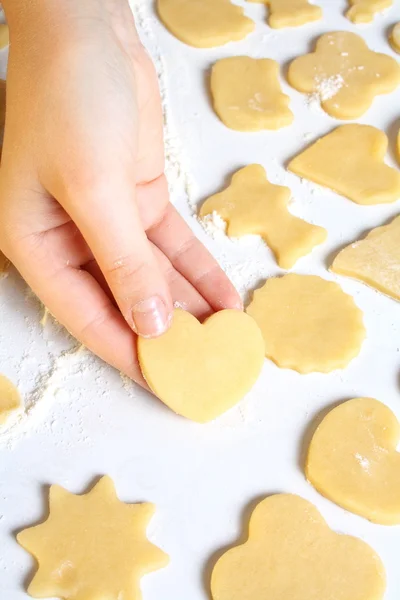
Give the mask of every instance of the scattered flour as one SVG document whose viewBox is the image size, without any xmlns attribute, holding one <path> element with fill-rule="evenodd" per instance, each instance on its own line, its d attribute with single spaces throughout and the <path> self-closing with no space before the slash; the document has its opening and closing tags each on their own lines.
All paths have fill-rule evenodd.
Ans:
<svg viewBox="0 0 400 600">
<path fill-rule="evenodd" d="M 334 75 L 327 78 L 317 77 L 315 78 L 316 88 L 315 92 L 307 96 L 307 104 L 311 109 L 320 108 L 320 103 L 326 101 L 335 97 L 336 95 L 345 84 L 342 75 L 338 74 L 339 75 Z"/>
</svg>

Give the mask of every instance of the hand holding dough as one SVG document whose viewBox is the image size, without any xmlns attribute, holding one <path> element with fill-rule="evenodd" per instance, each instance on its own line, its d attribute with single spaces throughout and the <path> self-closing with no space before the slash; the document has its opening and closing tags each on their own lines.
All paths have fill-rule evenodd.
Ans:
<svg viewBox="0 0 400 600">
<path fill-rule="evenodd" d="M 250 234 L 260 235 L 276 255 L 279 266 L 285 269 L 291 268 L 299 258 L 307 254 L 317 245 L 325 241 L 327 233 L 322 227 L 314 226 L 291 214 L 288 209 L 288 205 L 291 195 L 289 188 L 271 184 L 267 179 L 264 168 L 259 165 L 250 165 L 240 170 L 233 175 L 231 184 L 226 190 L 209 198 L 201 208 L 199 216 L 203 217 L 216 211 L 228 224 L 227 234 L 232 237 L 239 237 Z"/>
<path fill-rule="evenodd" d="M 396 450 L 400 437 L 400 425 L 394 414 L 383 404 L 372 398 L 357 398 L 344 403 L 333 409 L 323 420 L 315 432 L 309 448 L 306 467 L 307 478 L 320 493 L 344 508 L 379 524 L 388 525 L 400 524 L 400 455 Z"/>
<path fill-rule="evenodd" d="M 255 59 L 244 56 L 226 58 L 219 61 L 213 66 L 211 77 L 211 89 L 215 111 L 226 126 L 239 131 L 259 131 L 265 129 L 278 129 L 291 124 L 293 120 L 293 114 L 289 108 L 290 98 L 282 93 L 279 81 L 279 66 L 277 62 L 269 59 Z"/>
<path fill-rule="evenodd" d="M 383 162 L 388 146 L 387 136 L 381 131 L 369 125 L 349 124 L 339 127 L 313 144 L 293 159 L 289 164 L 289 170 L 300 176 L 333 190 L 359 204 L 366 205 L 389 203 L 394 202 L 400 198 L 400 173 Z"/>
<path fill-rule="evenodd" d="M 248 314 L 254 318 L 263 333 L 267 357 L 274 361 L 279 367 L 293 369 L 301 373 L 321 372 L 325 373 L 346 367 L 359 353 L 365 336 L 362 313 L 349 295 L 345 294 L 339 285 L 316 276 L 289 274 L 282 277 L 269 278 L 264 286 L 254 292 L 253 299 L 247 310 Z"/>
<path fill-rule="evenodd" d="M 322 9 L 314 4 L 312 4 L 307 0 L 248 0 L 254 2 L 267 4 L 270 10 L 268 22 L 272 28 L 280 28 L 301 26 L 307 23 L 322 19 Z"/>
<path fill-rule="evenodd" d="M 138 355 L 143 374 L 152 391 L 168 406 L 177 413 L 191 420 L 204 423 L 216 418 L 239 402 L 252 387 L 260 374 L 264 359 L 264 344 L 262 335 L 255 322 L 243 312 L 234 310 L 224 310 L 214 314 L 201 324 L 189 313 L 176 308 L 172 325 L 168 331 L 158 338 L 148 339 L 139 336 L 138 345 Z"/>
<path fill-rule="evenodd" d="M 39 568 L 28 589 L 28 593 L 36 598 L 57 597 L 67 600 L 121 600 L 140 600 L 140 579 L 146 574 L 166 566 L 169 561 L 167 556 L 147 540 L 145 531 L 155 508 L 150 504 L 125 504 L 117 499 L 113 483 L 109 477 L 103 477 L 87 494 L 76 496 L 56 485 L 51 486 L 49 495 L 50 509 L 49 517 L 44 523 L 21 532 L 17 537 L 18 542 L 38 560 Z"/>
<path fill-rule="evenodd" d="M 293 61 L 289 67 L 288 76 L 289 83 L 300 92 L 318 95 L 322 108 L 330 115 L 339 119 L 353 119 L 361 117 L 370 107 L 376 95 L 392 93 L 400 84 L 400 67 L 395 59 L 384 54 L 371 51 L 363 39 L 354 33 L 341 31 L 324 34 L 319 39 L 314 52 L 298 58 Z"/>
<path fill-rule="evenodd" d="M 389 224 L 372 230 L 365 239 L 350 245 L 341 251 L 334 260 L 331 269 L 335 273 L 358 279 L 370 286 L 395 299 L 400 301 L 400 215 Z"/>
<path fill-rule="evenodd" d="M 200 48 L 208 48 L 223 45 L 229 42 L 241 40 L 254 30 L 254 21 L 244 16 L 242 8 L 233 4 L 228 0 L 157 0 L 158 13 L 162 21 L 172 34 L 186 44 Z"/>
<path fill-rule="evenodd" d="M 394 0 L 349 0 L 350 7 L 346 14 L 346 15 L 354 24 L 363 24 L 372 22 L 376 14 L 392 6 Z"/>
<path fill-rule="evenodd" d="M 18 391 L 16 387 L 5 377 L 0 375 L 0 425 L 5 424 L 10 416 L 18 410 L 21 406 L 21 399 Z"/>
<path fill-rule="evenodd" d="M 337 534 L 330 529 L 316 508 L 309 502 L 298 496 L 287 494 L 282 494 L 269 497 L 257 505 L 250 519 L 249 536 L 246 542 L 227 551 L 217 562 L 212 573 L 211 586 L 213 600 L 340 600 L 382 600 L 386 585 L 384 567 L 378 555 L 365 542 L 350 536 Z"/>
</svg>

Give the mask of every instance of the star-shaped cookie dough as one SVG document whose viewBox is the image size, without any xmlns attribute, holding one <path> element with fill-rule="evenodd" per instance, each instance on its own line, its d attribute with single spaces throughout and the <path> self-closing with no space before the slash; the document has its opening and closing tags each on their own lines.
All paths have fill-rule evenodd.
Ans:
<svg viewBox="0 0 400 600">
<path fill-rule="evenodd" d="M 268 22 L 272 28 L 281 28 L 302 26 L 307 23 L 322 19 L 322 10 L 319 6 L 312 4 L 307 0 L 249 0 L 250 2 L 265 3 L 269 8 L 270 12 Z"/>
<path fill-rule="evenodd" d="M 150 504 L 125 504 L 118 500 L 112 480 L 104 476 L 87 494 L 77 496 L 56 485 L 51 486 L 49 495 L 50 511 L 49 517 L 44 523 L 21 532 L 17 537 L 18 542 L 37 559 L 39 567 L 28 589 L 30 595 L 37 598 L 56 597 L 68 600 L 140 600 L 140 578 L 147 573 L 164 567 L 168 562 L 167 556 L 146 539 L 146 528 L 155 508 Z"/>
<path fill-rule="evenodd" d="M 392 6 L 394 0 L 349 0 L 349 8 L 346 15 L 354 24 L 362 24 L 372 22 L 376 14 L 379 13 Z"/>
<path fill-rule="evenodd" d="M 315 246 L 324 242 L 327 236 L 326 230 L 321 227 L 310 224 L 291 214 L 288 209 L 288 205 L 291 195 L 289 188 L 272 184 L 268 181 L 264 168 L 260 165 L 254 164 L 241 169 L 233 175 L 231 184 L 226 190 L 209 198 L 202 206 L 200 210 L 200 217 L 204 217 L 215 212 L 228 223 L 227 234 L 232 237 L 239 237 L 250 234 L 260 235 L 275 254 L 279 266 L 285 269 L 291 268 L 299 258 L 309 253 Z"/>
</svg>

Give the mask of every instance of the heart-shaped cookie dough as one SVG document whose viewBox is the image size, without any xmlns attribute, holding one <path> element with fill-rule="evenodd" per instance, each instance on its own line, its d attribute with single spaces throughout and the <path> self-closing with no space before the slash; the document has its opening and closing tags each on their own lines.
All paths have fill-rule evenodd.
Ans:
<svg viewBox="0 0 400 600">
<path fill-rule="evenodd" d="M 217 562 L 212 573 L 211 586 L 213 600 L 381 600 L 385 590 L 385 571 L 379 556 L 364 542 L 351 536 L 337 534 L 330 529 L 318 511 L 311 503 L 296 495 L 281 494 L 272 496 L 259 503 L 251 516 L 248 541 L 227 551 Z"/>
<path fill-rule="evenodd" d="M 234 310 L 225 310 L 214 314 L 202 324 L 191 314 L 176 308 L 172 325 L 168 331 L 160 337 L 152 339 L 138 338 L 138 353 L 141 369 L 150 388 L 167 406 L 180 415 L 203 424 L 217 417 L 232 407 L 243 398 L 257 380 L 263 364 L 265 349 L 262 335 L 255 321 L 243 312 Z"/>
<path fill-rule="evenodd" d="M 333 409 L 323 420 L 317 429 L 310 444 L 306 465 L 306 475 L 311 484 L 323 495 L 344 508 L 379 524 L 388 525 L 400 524 L 400 453 L 396 451 L 400 438 L 400 424 L 390 409 L 380 402 L 371 398 L 358 398 L 346 402 Z"/>
</svg>

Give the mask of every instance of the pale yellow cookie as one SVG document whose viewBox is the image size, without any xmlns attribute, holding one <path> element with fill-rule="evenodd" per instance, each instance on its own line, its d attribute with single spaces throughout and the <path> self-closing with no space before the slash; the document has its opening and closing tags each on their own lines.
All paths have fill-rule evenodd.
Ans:
<svg viewBox="0 0 400 600">
<path fill-rule="evenodd" d="M 9 30 L 8 25 L 4 24 L 0 24 L 0 50 L 4 48 L 9 45 Z"/>
<path fill-rule="evenodd" d="M 393 5 L 393 0 L 348 0 L 350 8 L 345 15 L 355 24 L 363 24 L 372 22 L 376 14 L 385 10 Z"/>
<path fill-rule="evenodd" d="M 400 215 L 389 224 L 372 230 L 365 239 L 351 244 L 340 252 L 335 259 L 331 268 L 333 272 L 360 280 L 370 286 L 395 299 L 400 301 Z"/>
<path fill-rule="evenodd" d="M 348 198 L 357 204 L 370 205 L 396 202 L 400 197 L 400 175 L 399 171 L 385 164 L 384 160 L 388 145 L 387 136 L 381 131 L 369 125 L 350 124 L 339 127 L 313 144 L 293 159 L 288 166 L 289 170 L 302 177 L 329 188 Z"/>
<path fill-rule="evenodd" d="M 227 127 L 239 131 L 253 132 L 266 129 L 275 130 L 290 125 L 293 121 L 293 114 L 289 107 L 290 98 L 282 93 L 279 81 L 279 66 L 277 62 L 269 59 L 255 59 L 243 56 L 226 58 L 219 61 L 213 66 L 211 76 L 211 89 L 214 108 L 218 116 Z"/>
<path fill-rule="evenodd" d="M 301 26 L 307 23 L 316 21 L 322 19 L 322 10 L 319 6 L 312 4 L 307 0 L 249 0 L 250 2 L 265 3 L 269 8 L 270 12 L 268 22 L 272 28 L 280 28 Z"/>
<path fill-rule="evenodd" d="M 354 33 L 341 31 L 329 33 L 322 35 L 317 42 L 315 51 L 294 60 L 290 65 L 288 72 L 289 83 L 300 92 L 311 94 L 319 99 L 322 107 L 329 115 L 339 119 L 350 120 L 361 117 L 370 107 L 376 95 L 392 93 L 400 84 L 400 67 L 395 59 L 387 55 L 371 51 L 363 39 Z"/>
<path fill-rule="evenodd" d="M 260 235 L 275 254 L 279 266 L 285 269 L 291 268 L 299 258 L 309 253 L 315 246 L 324 242 L 327 236 L 326 230 L 321 227 L 312 225 L 290 213 L 288 209 L 288 203 L 291 197 L 291 193 L 289 188 L 271 184 L 267 179 L 265 171 L 262 166 L 254 164 L 241 169 L 233 175 L 231 184 L 226 190 L 209 198 L 202 206 L 200 210 L 200 218 L 215 212 L 228 223 L 227 234 L 232 237 L 239 237 L 250 234 Z"/>
<path fill-rule="evenodd" d="M 238 403 L 252 387 L 260 374 L 264 359 L 264 344 L 262 334 L 254 321 L 242 311 L 226 310 L 214 314 L 201 324 L 189 313 L 176 308 L 171 328 L 160 337 L 152 339 L 138 338 L 138 353 L 141 369 L 150 388 L 164 403 L 177 413 L 189 419 L 202 423 L 207 422 L 217 417 Z"/>
<path fill-rule="evenodd" d="M 244 16 L 242 8 L 233 4 L 228 0 L 157 0 L 158 13 L 162 21 L 172 34 L 186 44 L 200 48 L 208 48 L 223 45 L 229 42 L 241 40 L 254 30 L 254 21 Z"/>
<path fill-rule="evenodd" d="M 332 531 L 314 505 L 299 496 L 287 494 L 269 496 L 257 505 L 251 516 L 247 541 L 230 549 L 217 561 L 211 576 L 212 600 L 382 600 L 386 586 L 385 569 L 378 555 L 362 540 L 346 535 L 338 534 Z"/>
<path fill-rule="evenodd" d="M 342 507 L 375 523 L 386 525 L 400 524 L 400 455 L 396 449 L 400 440 L 400 424 L 390 409 L 380 402 L 371 398 L 357 398 L 344 403 L 333 409 L 323 420 L 317 429 L 310 444 L 306 465 L 306 474 L 309 481 L 320 493 Z"/>
<path fill-rule="evenodd" d="M 352 297 L 344 293 L 339 285 L 316 276 L 289 274 L 282 277 L 269 278 L 263 287 L 255 291 L 247 312 L 258 324 L 264 336 L 266 356 L 282 368 L 293 369 L 301 373 L 322 372 L 327 373 L 337 369 L 345 368 L 359 353 L 366 334 L 361 310 L 356 306 Z"/>
<path fill-rule="evenodd" d="M 22 405 L 20 395 L 17 389 L 12 382 L 5 377 L 0 374 L 0 426 L 6 423 L 10 416 L 20 409 Z"/>
<path fill-rule="evenodd" d="M 393 49 L 398 53 L 400 53 L 400 22 L 393 27 L 393 28 L 390 34 L 389 39 L 390 42 Z"/>
<path fill-rule="evenodd" d="M 50 511 L 49 517 L 44 523 L 21 532 L 17 537 L 18 543 L 38 560 L 38 569 L 28 588 L 28 593 L 35 598 L 57 597 L 66 600 L 141 600 L 140 579 L 146 574 L 168 565 L 168 557 L 146 539 L 146 528 L 154 512 L 153 504 L 125 504 L 117 499 L 113 483 L 109 477 L 104 477 L 86 494 L 77 496 L 56 485 L 51 486 L 49 495 Z"/>
</svg>

